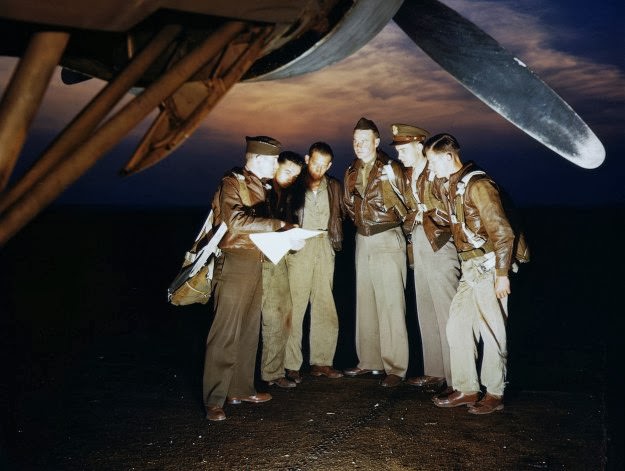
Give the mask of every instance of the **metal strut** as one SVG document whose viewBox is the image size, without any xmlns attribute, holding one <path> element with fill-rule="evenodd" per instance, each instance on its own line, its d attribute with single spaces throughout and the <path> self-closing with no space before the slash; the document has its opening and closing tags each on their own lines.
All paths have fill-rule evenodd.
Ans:
<svg viewBox="0 0 625 471">
<path fill-rule="evenodd" d="M 144 73 L 172 42 L 182 29 L 180 25 L 170 25 L 164 27 L 140 52 L 114 80 L 108 83 L 74 119 L 44 152 L 33 166 L 4 194 L 0 198 L 0 214 L 24 195 L 59 162 L 86 140 L 92 132 L 102 120 L 140 78 Z"/>
<path fill-rule="evenodd" d="M 31 39 L 24 55 L 19 62 L 7 88 L 0 104 L 0 192 L 4 189 L 11 175 L 27 136 L 27 132 L 38 109 L 48 86 L 53 72 L 59 61 L 70 37 L 69 33 L 44 31 L 35 33 Z"/>
<path fill-rule="evenodd" d="M 260 55 L 265 44 L 265 40 L 273 27 L 265 27 L 254 32 L 250 40 L 236 45 L 230 44 L 225 48 L 213 67 L 212 79 L 204 81 L 189 81 L 162 103 L 160 112 L 121 173 L 127 175 L 133 174 L 152 166 L 166 157 L 189 137 L 197 128 L 208 113 L 215 107 L 218 102 L 241 78 Z"/>
<path fill-rule="evenodd" d="M 0 216 L 0 245 L 4 245 L 6 241 L 58 196 L 61 192 L 76 180 L 110 150 L 167 97 L 173 93 L 231 41 L 245 29 L 245 22 L 227 22 L 219 28 L 199 46 L 184 57 L 163 75 L 95 131 L 88 140 L 77 148 L 36 183 L 28 194 L 18 200 Z"/>
</svg>

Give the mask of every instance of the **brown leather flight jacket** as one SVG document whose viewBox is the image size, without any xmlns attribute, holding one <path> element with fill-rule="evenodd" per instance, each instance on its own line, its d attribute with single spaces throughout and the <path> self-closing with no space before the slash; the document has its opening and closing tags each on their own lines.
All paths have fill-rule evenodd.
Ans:
<svg viewBox="0 0 625 471">
<path fill-rule="evenodd" d="M 249 234 L 254 233 L 275 231 L 281 227 L 281 220 L 268 217 L 270 213 L 266 197 L 267 190 L 261 180 L 254 174 L 246 169 L 235 168 L 223 178 L 212 201 L 215 225 L 219 225 L 222 221 L 226 223 L 228 230 L 219 243 L 219 248 L 225 251 L 236 250 L 253 250 L 258 252 L 258 249 L 250 239 Z M 241 196 L 241 186 L 239 182 L 239 177 L 243 177 L 249 198 L 249 205 L 245 204 L 245 196 Z"/>
<path fill-rule="evenodd" d="M 362 160 L 356 158 L 345 172 L 343 200 L 347 214 L 353 221 L 359 234 L 367 236 L 377 234 L 398 226 L 402 223 L 403 219 L 400 213 L 394 208 L 385 208 L 382 184 L 383 166 L 390 163 L 396 178 L 395 183 L 402 195 L 406 195 L 406 184 L 402 165 L 389 157 L 383 152 L 378 150 L 377 155 L 369 175 L 365 190 L 365 195 L 361 195 L 356 187 L 356 183 L 363 164 Z"/>
<path fill-rule="evenodd" d="M 514 234 L 503 207 L 497 185 L 488 175 L 483 174 L 475 176 L 469 180 L 464 196 L 464 216 L 466 225 L 471 231 L 485 239 L 493 248 L 496 258 L 495 268 L 498 276 L 507 276 L 513 261 Z M 448 212 L 453 216 L 456 211 L 454 205 L 458 183 L 464 175 L 479 168 L 472 162 L 466 162 L 459 171 L 451 175 L 449 179 L 448 204 Z M 452 217 L 451 227 L 454 242 L 458 252 L 472 251 L 475 247 L 468 240 L 467 235 L 463 230 L 460 223 L 455 223 Z M 444 186 L 437 187 L 446 195 Z"/>
<path fill-rule="evenodd" d="M 424 232 L 432 248 L 435 252 L 444 246 L 451 238 L 451 232 L 449 216 L 444 203 L 435 197 L 432 188 L 436 183 L 434 178 L 427 166 L 422 171 L 417 178 L 416 185 L 419 200 L 426 208 L 422 216 Z M 411 210 L 408 214 L 403 224 L 403 229 L 406 234 L 410 234 L 418 222 L 416 221 L 418 213 L 421 211 L 417 206 L 417 202 L 412 194 L 411 183 L 413 168 L 411 167 L 405 169 L 406 187 L 407 194 L 405 199 L 410 202 Z"/>
<path fill-rule="evenodd" d="M 342 250 L 343 230 L 342 223 L 345 212 L 342 197 L 343 192 L 341 183 L 337 179 L 325 174 L 329 199 L 330 215 L 328 223 L 328 235 L 333 248 L 336 252 Z M 300 226 L 304 224 L 305 210 L 303 202 L 296 211 L 297 221 Z"/>
</svg>

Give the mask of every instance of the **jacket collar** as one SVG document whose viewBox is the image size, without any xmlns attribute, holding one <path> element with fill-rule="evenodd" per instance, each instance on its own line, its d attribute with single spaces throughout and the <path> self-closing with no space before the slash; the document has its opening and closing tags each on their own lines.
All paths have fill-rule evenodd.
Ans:
<svg viewBox="0 0 625 471">
<path fill-rule="evenodd" d="M 450 175 L 449 179 L 449 183 L 450 187 L 455 187 L 463 176 L 470 172 L 475 170 L 479 170 L 479 167 L 473 161 L 469 161 L 464 163 L 462 167 L 456 172 Z"/>
<path fill-rule="evenodd" d="M 379 168 L 385 165 L 388 161 L 390 159 L 387 154 L 382 151 L 378 149 L 376 152 L 376 157 L 373 162 L 373 166 L 374 165 Z M 352 170 L 357 171 L 361 169 L 365 164 L 361 159 L 355 158 L 352 166 Z"/>
</svg>

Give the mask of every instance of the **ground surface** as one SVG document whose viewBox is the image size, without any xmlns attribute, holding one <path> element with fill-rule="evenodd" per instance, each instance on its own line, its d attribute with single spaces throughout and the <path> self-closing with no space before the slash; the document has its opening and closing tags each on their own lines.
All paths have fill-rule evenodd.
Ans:
<svg viewBox="0 0 625 471">
<path fill-rule="evenodd" d="M 482 417 L 471 416 L 464 408 L 445 410 L 432 406 L 429 394 L 404 384 L 391 390 L 379 387 L 377 377 L 330 379 L 307 376 L 295 390 L 269 390 L 275 397 L 267 404 L 226 406 L 227 421 L 219 423 L 205 421 L 200 392 L 204 340 L 212 319 L 205 306 L 174 308 L 165 302 L 165 289 L 177 271 L 182 253 L 202 217 L 202 212 L 116 215 L 79 212 L 49 213 L 9 244 L 1 254 L 2 310 L 2 430 L 0 469 L 32 470 L 272 470 L 276 469 L 309 470 L 420 470 L 523 469 L 576 470 L 622 469 L 622 408 L 617 399 L 622 383 L 618 364 L 622 326 L 609 281 L 603 261 L 579 251 L 579 241 L 592 236 L 591 229 L 577 228 L 579 238 L 567 244 L 553 242 L 550 233 L 579 221 L 615 213 L 575 212 L 554 222 L 554 217 L 541 211 L 531 212 L 528 230 L 535 258 L 513 282 L 514 296 L 511 300 L 509 376 L 505 411 Z M 352 263 L 349 243 L 337 263 L 337 302 L 342 320 L 335 366 L 343 368 L 354 365 Z M 421 373 L 416 322 L 410 313 L 406 318 L 412 341 L 411 374 Z M 269 389 L 258 381 L 259 391 Z"/>
</svg>

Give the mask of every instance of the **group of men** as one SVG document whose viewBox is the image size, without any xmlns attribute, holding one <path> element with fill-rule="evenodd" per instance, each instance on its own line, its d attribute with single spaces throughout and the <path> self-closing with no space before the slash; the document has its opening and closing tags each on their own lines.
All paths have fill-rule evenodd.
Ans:
<svg viewBox="0 0 625 471">
<path fill-rule="evenodd" d="M 254 389 L 254 369 L 260 334 L 262 329 L 261 377 L 270 387 L 293 388 L 301 383 L 303 319 L 310 304 L 310 375 L 332 378 L 369 374 L 384 375 L 379 384 L 393 388 L 404 382 L 435 392 L 433 403 L 439 407 L 467 406 L 470 414 L 486 414 L 502 409 L 506 369 L 506 302 L 510 289 L 508 274 L 512 264 L 515 236 L 507 219 L 496 183 L 472 163 L 461 163 L 459 142 L 449 134 L 430 135 L 425 129 L 403 124 L 392 125 L 393 144 L 401 164 L 379 150 L 380 134 L 375 122 L 361 117 L 353 130 L 353 148 L 356 157 L 345 173 L 343 184 L 328 175 L 334 156 L 328 143 L 314 142 L 306 156 L 283 150 L 278 140 L 265 136 L 248 137 L 244 167 L 231 170 L 222 180 L 212 202 L 216 225 L 224 221 L 229 229 L 219 244 L 221 254 L 216 261 L 214 279 L 214 320 L 207 339 L 203 387 L 204 402 L 208 420 L 225 420 L 224 404 L 259 403 L 271 400 L 271 394 Z M 355 342 L 358 364 L 341 372 L 332 367 L 340 328 L 332 290 L 335 254 L 343 245 L 342 221 L 348 215 L 355 225 L 356 307 Z M 409 355 L 405 295 L 407 272 L 407 248 L 413 261 L 416 301 L 423 353 L 424 376 L 406 379 Z M 276 264 L 266 259 L 249 237 L 252 233 L 288 230 L 295 227 L 317 231 L 317 236 L 292 244 L 291 251 Z M 477 370 L 478 340 L 483 339 L 481 370 Z"/>
</svg>

